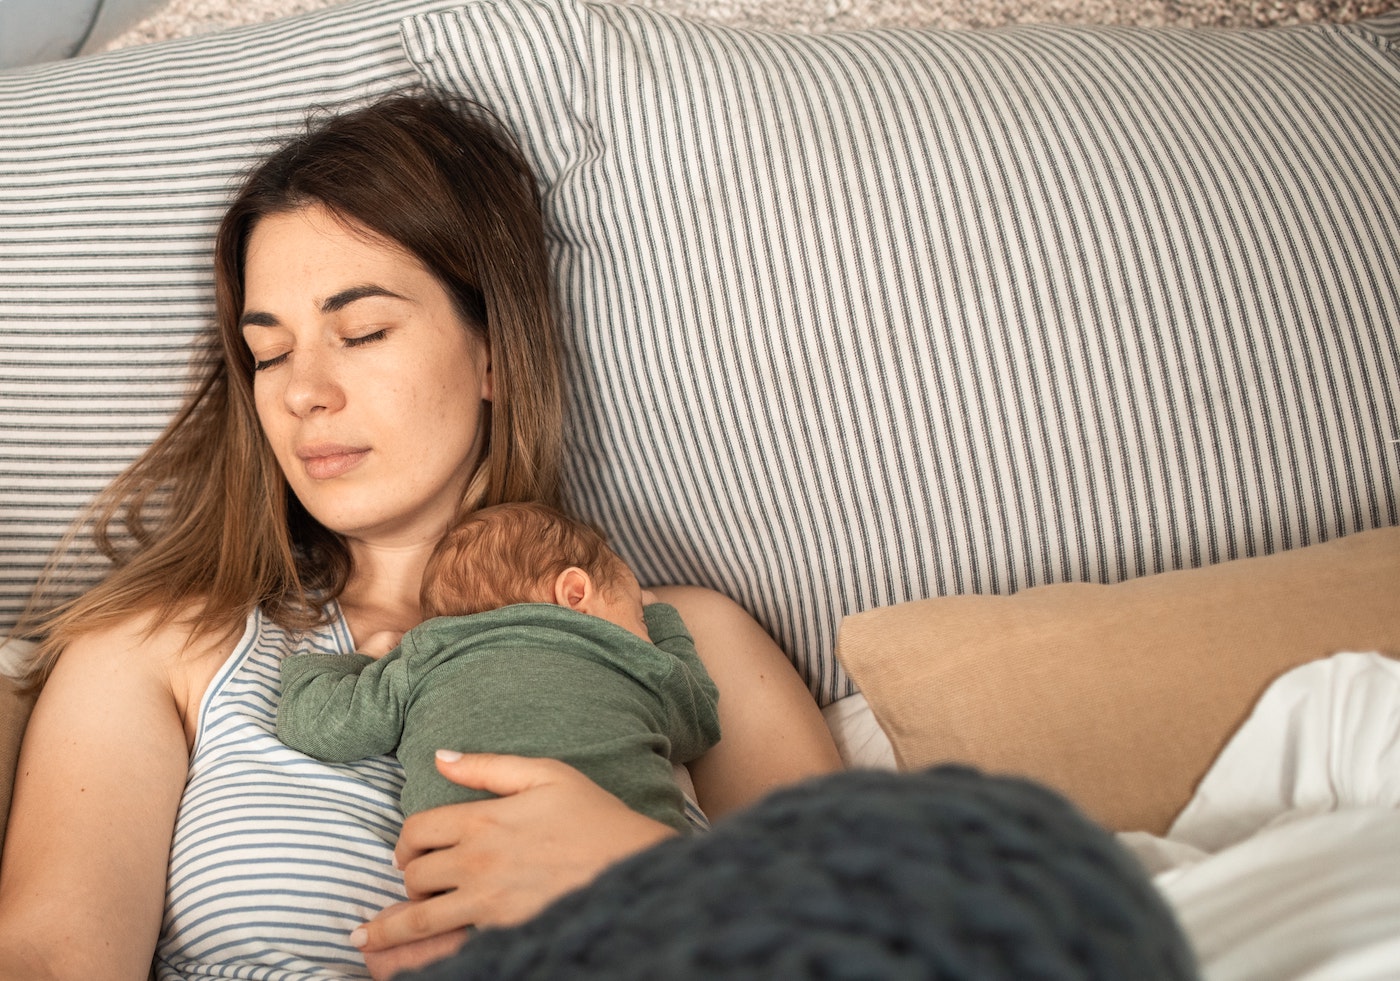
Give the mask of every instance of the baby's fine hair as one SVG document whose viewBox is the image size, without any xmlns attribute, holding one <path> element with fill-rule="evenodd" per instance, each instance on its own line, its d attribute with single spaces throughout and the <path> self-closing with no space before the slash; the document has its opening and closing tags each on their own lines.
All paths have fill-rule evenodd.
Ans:
<svg viewBox="0 0 1400 981">
<path fill-rule="evenodd" d="M 620 584 L 626 566 L 598 529 L 544 504 L 523 502 L 501 504 L 476 510 L 448 531 L 435 549 L 426 566 L 420 600 L 424 617 L 463 616 L 524 602 L 554 602 L 552 588 L 557 575 L 572 566 L 585 570 L 599 589 L 612 590 Z"/>
</svg>

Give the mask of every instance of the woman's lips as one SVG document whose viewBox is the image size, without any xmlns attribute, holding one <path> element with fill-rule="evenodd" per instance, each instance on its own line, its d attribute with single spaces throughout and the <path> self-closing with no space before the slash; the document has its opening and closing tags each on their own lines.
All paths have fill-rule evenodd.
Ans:
<svg viewBox="0 0 1400 981">
<path fill-rule="evenodd" d="M 369 452 L 368 448 L 362 448 L 333 445 L 307 447 L 298 451 L 297 455 L 302 461 L 307 474 L 313 479 L 324 480 L 340 476 L 356 466 Z"/>
</svg>

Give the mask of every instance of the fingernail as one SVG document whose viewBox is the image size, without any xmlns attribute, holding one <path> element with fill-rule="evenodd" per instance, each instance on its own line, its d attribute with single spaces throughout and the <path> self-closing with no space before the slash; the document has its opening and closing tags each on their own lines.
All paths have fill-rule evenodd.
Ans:
<svg viewBox="0 0 1400 981">
<path fill-rule="evenodd" d="M 461 752 L 447 749 L 440 749 L 436 751 L 436 758 L 444 762 L 450 763 L 455 762 L 461 759 L 463 755 Z"/>
<path fill-rule="evenodd" d="M 360 948 L 368 941 L 368 935 L 366 929 L 362 927 L 357 927 L 349 934 L 349 941 L 353 947 Z"/>
</svg>

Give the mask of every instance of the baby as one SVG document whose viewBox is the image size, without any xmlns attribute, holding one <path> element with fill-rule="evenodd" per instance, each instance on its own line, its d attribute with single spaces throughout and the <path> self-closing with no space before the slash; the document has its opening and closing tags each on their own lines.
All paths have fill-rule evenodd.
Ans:
<svg viewBox="0 0 1400 981">
<path fill-rule="evenodd" d="M 307 654 L 284 658 L 277 734 L 288 746 L 324 761 L 343 762 L 396 751 L 406 775 L 400 803 L 406 815 L 438 805 L 492 796 L 451 783 L 435 770 L 437 749 L 550 757 L 569 763 L 633 808 L 684 833 L 690 829 L 672 769 L 701 755 L 719 740 L 718 695 L 676 610 L 643 592 L 635 575 L 595 529 L 542 505 L 519 503 L 479 509 L 447 532 L 426 565 L 421 601 L 426 619 L 381 656 Z M 391 647 L 393 634 L 375 636 L 365 649 Z"/>
</svg>

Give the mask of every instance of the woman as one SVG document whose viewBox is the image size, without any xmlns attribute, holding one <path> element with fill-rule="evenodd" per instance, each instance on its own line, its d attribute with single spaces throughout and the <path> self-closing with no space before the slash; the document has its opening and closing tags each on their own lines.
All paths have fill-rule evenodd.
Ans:
<svg viewBox="0 0 1400 981">
<path fill-rule="evenodd" d="M 27 733 L 0 878 L 0 978 L 144 978 L 157 948 L 158 977 L 184 977 L 235 966 L 262 967 L 268 979 L 313 972 L 360 978 L 436 958 L 458 947 L 468 928 L 518 923 L 611 864 L 671 835 L 560 763 L 507 757 L 464 757 L 439 764 L 447 778 L 501 795 L 499 799 L 427 810 L 399 827 L 395 801 L 401 776 L 391 761 L 320 765 L 270 744 L 279 658 L 301 650 L 347 650 L 373 633 L 416 626 L 422 569 L 437 539 L 461 511 L 511 500 L 558 501 L 561 399 L 538 194 L 520 155 L 478 114 L 433 96 L 399 96 L 315 123 L 250 174 L 224 219 L 216 243 L 217 348 L 195 392 L 160 440 L 98 500 L 95 533 L 115 564 L 101 586 L 39 619 L 45 684 Z M 722 742 L 692 767 L 698 801 L 712 817 L 739 809 L 775 787 L 840 766 L 818 711 L 790 665 L 752 620 L 726 598 L 696 588 L 655 589 L 682 614 L 721 696 Z"/>
</svg>

